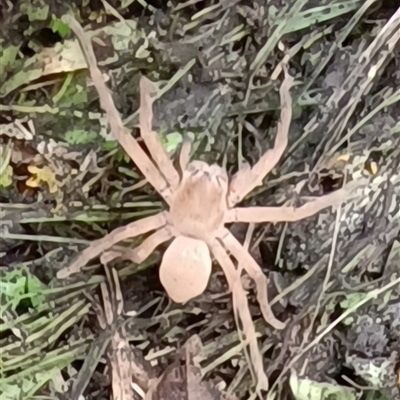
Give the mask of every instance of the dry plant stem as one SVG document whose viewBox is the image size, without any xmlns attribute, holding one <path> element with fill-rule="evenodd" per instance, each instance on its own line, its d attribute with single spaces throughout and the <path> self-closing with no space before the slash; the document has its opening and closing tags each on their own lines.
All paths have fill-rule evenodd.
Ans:
<svg viewBox="0 0 400 400">
<path fill-rule="evenodd" d="M 243 331 L 250 350 L 250 355 L 257 378 L 257 390 L 268 390 L 269 386 L 268 378 L 265 373 L 263 363 L 262 355 L 259 350 L 255 328 L 250 312 L 246 293 L 242 286 L 240 277 L 233 263 L 223 247 L 216 238 L 210 246 L 213 254 L 215 258 L 223 270 L 227 280 L 230 289 L 232 293 L 234 312 L 238 314 L 243 326 Z"/>
<path fill-rule="evenodd" d="M 179 175 L 175 169 L 158 136 L 152 129 L 152 121 L 153 117 L 152 106 L 153 101 L 151 97 L 151 92 L 153 88 L 153 84 L 150 80 L 143 76 L 140 80 L 140 109 L 139 118 L 140 122 L 141 136 L 150 152 L 160 171 L 163 173 L 166 180 L 171 187 L 172 191 L 176 190 L 180 180 Z"/>
<path fill-rule="evenodd" d="M 284 206 L 280 207 L 252 207 L 244 208 L 238 207 L 227 211 L 225 223 L 241 221 L 249 223 L 256 222 L 294 222 L 311 216 L 326 208 L 338 205 L 343 202 L 349 199 L 352 189 L 359 185 L 350 183 L 345 187 L 328 194 L 314 199 L 297 208 Z"/>
<path fill-rule="evenodd" d="M 239 171 L 233 176 L 230 186 L 230 190 L 228 196 L 228 206 L 231 207 L 238 203 L 249 193 L 258 186 L 262 184 L 264 178 L 277 164 L 281 158 L 287 146 L 288 140 L 288 136 L 292 115 L 292 100 L 290 94 L 290 88 L 293 86 L 294 80 L 288 73 L 287 66 L 283 64 L 282 67 L 284 71 L 285 78 L 280 88 L 280 97 L 281 107 L 280 120 L 277 127 L 277 132 L 273 149 L 268 150 L 251 169 L 247 169 Z"/>
<path fill-rule="evenodd" d="M 63 279 L 71 275 L 71 274 L 79 272 L 81 268 L 85 266 L 90 260 L 100 255 L 104 251 L 111 248 L 114 245 L 121 241 L 138 236 L 153 230 L 163 227 L 167 223 L 166 212 L 162 212 L 157 215 L 148 217 L 131 223 L 125 226 L 117 228 L 103 238 L 93 241 L 86 249 L 81 252 L 76 260 L 68 267 L 58 272 L 57 277 Z"/>
<path fill-rule="evenodd" d="M 265 321 L 275 328 L 281 330 L 287 325 L 276 318 L 271 309 L 268 298 L 268 282 L 266 277 L 260 267 L 247 251 L 243 251 L 243 248 L 239 241 L 231 234 L 229 230 L 225 228 L 223 232 L 223 242 L 227 249 L 238 262 L 240 267 L 244 268 L 250 277 L 256 284 L 257 299 Z"/>
<path fill-rule="evenodd" d="M 110 270 L 106 268 L 106 273 L 110 289 L 109 291 L 105 282 L 101 283 L 101 288 L 103 297 L 105 324 L 104 329 L 108 328 L 112 336 L 109 350 L 111 379 L 112 383 L 113 399 L 126 400 L 133 400 L 133 391 L 131 386 L 132 378 L 132 355 L 129 343 L 126 337 L 125 326 L 118 327 L 118 321 L 123 311 L 123 299 L 118 274 L 115 269 Z"/>
<path fill-rule="evenodd" d="M 105 83 L 100 70 L 99 70 L 91 43 L 86 37 L 82 27 L 73 17 L 67 15 L 62 18 L 71 28 L 77 36 L 88 66 L 93 83 L 99 95 L 101 106 L 106 113 L 108 123 L 115 138 L 124 149 L 150 183 L 165 200 L 169 205 L 171 200 L 171 191 L 163 177 L 134 138 L 129 133 L 125 128 L 119 113 L 114 104 L 111 93 Z"/>
</svg>

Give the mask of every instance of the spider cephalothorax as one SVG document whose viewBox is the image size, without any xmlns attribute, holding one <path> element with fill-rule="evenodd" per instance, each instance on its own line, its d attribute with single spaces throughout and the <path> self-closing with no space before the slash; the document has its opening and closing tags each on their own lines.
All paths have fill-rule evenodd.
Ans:
<svg viewBox="0 0 400 400">
<path fill-rule="evenodd" d="M 286 148 L 291 117 L 291 99 L 289 91 L 293 81 L 287 70 L 286 65 L 282 64 L 285 76 L 280 89 L 281 111 L 274 147 L 266 152 L 252 168 L 240 170 L 229 180 L 225 170 L 216 165 L 209 165 L 200 161 L 189 162 L 189 145 L 185 143 L 180 159 L 181 175 L 174 167 L 156 133 L 151 130 L 153 84 L 145 77 L 141 77 L 139 120 L 142 138 L 151 155 L 150 159 L 136 141 L 126 130 L 99 69 L 90 43 L 85 37 L 82 29 L 76 21 L 70 20 L 71 26 L 78 36 L 86 58 L 93 82 L 99 94 L 101 105 L 106 112 L 112 133 L 147 179 L 164 199 L 170 209 L 116 229 L 104 237 L 91 243 L 69 267 L 59 272 L 58 277 L 65 277 L 80 270 L 91 259 L 103 254 L 103 260 L 109 260 L 122 255 L 137 263 L 143 262 L 160 244 L 172 240 L 163 256 L 160 268 L 160 279 L 169 296 L 177 302 L 185 302 L 202 293 L 206 288 L 211 274 L 212 254 L 224 272 L 233 295 L 234 310 L 241 320 L 246 338 L 249 342 L 251 358 L 257 375 L 259 387 L 267 389 L 268 381 L 264 373 L 261 356 L 258 350 L 255 331 L 248 306 L 246 294 L 240 280 L 241 271 L 245 270 L 255 282 L 258 302 L 265 320 L 276 329 L 281 329 L 286 325 L 274 317 L 269 305 L 267 291 L 267 280 L 261 268 L 248 252 L 224 225 L 236 221 L 257 223 L 299 220 L 312 215 L 325 208 L 345 201 L 352 187 L 347 187 L 313 200 L 296 209 L 292 207 L 235 207 L 243 198 L 263 181 L 266 174 L 277 164 Z M 115 251 L 111 249 L 119 242 L 151 232 L 138 247 Z M 231 258 L 237 263 L 237 268 Z"/>
<path fill-rule="evenodd" d="M 183 171 L 182 179 L 173 196 L 170 208 L 171 219 L 178 232 L 182 235 L 207 241 L 210 235 L 214 235 L 223 224 L 227 208 L 228 177 L 226 171 L 217 165 L 210 166 L 204 162 L 200 161 L 194 161 L 189 163 Z"/>
</svg>

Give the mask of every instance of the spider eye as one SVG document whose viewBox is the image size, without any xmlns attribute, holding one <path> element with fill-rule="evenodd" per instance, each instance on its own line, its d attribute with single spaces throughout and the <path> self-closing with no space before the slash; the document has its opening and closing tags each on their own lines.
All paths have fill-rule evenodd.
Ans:
<svg viewBox="0 0 400 400">
<path fill-rule="evenodd" d="M 188 164 L 188 165 L 186 169 L 191 175 L 192 176 L 199 172 L 199 169 L 192 163 Z"/>
<path fill-rule="evenodd" d="M 228 179 L 226 175 L 218 175 L 218 177 L 222 182 L 227 183 L 228 183 Z"/>
<path fill-rule="evenodd" d="M 191 174 L 191 178 L 192 177 L 199 175 L 201 172 L 200 170 L 196 169 L 195 169 L 191 172 L 190 176 Z"/>
<path fill-rule="evenodd" d="M 217 183 L 221 188 L 222 186 L 222 181 L 223 181 L 222 177 L 218 176 L 214 177 L 216 178 Z"/>
</svg>

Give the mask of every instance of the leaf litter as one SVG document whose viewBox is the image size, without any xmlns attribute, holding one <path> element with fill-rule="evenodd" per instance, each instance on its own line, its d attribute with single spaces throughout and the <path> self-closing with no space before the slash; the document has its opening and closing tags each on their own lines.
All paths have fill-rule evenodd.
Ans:
<svg viewBox="0 0 400 400">
<path fill-rule="evenodd" d="M 317 196 L 340 186 L 345 177 L 368 177 L 370 184 L 360 200 L 341 207 L 339 216 L 329 210 L 299 223 L 262 225 L 253 232 L 250 249 L 270 279 L 270 301 L 276 311 L 288 314 L 289 326 L 281 333 L 273 332 L 259 317 L 257 307 L 251 308 L 257 334 L 261 338 L 263 363 L 272 384 L 263 398 L 338 398 L 399 399 L 397 383 L 399 292 L 399 119 L 399 9 L 374 1 L 324 1 L 316 5 L 309 1 L 253 3 L 208 1 L 173 4 L 159 8 L 143 1 L 133 7 L 117 2 L 94 9 L 70 5 L 88 32 L 99 32 L 101 40 L 93 40 L 96 56 L 107 55 L 102 65 L 126 125 L 135 135 L 139 71 L 161 83 L 154 109 L 154 129 L 164 138 L 173 133 L 178 139 L 189 133 L 194 139 L 197 154 L 208 162 L 218 160 L 232 170 L 247 162 L 253 163 L 274 141 L 275 115 L 280 103 L 271 77 L 278 72 L 277 46 L 289 42 L 292 73 L 304 83 L 294 90 L 294 114 L 288 150 L 276 171 L 246 202 L 253 205 L 301 204 L 302 198 Z M 160 211 L 161 203 L 110 138 L 84 67 L 74 71 L 61 58 L 58 70 L 42 54 L 68 51 L 68 32 L 63 32 L 56 46 L 43 42 L 43 33 L 67 12 L 64 6 L 42 4 L 43 10 L 29 11 L 29 2 L 11 7 L 4 12 L 1 60 L 5 60 L 1 83 L 1 143 L 12 155 L 0 168 L 12 169 L 11 184 L 1 188 L 1 284 L 23 265 L 46 286 L 36 288 L 46 301 L 29 303 L 13 298 L 20 306 L 15 310 L 1 297 L 2 396 L 8 398 L 48 395 L 57 398 L 71 386 L 68 379 L 79 376 L 84 358 L 98 361 L 82 393 L 88 398 L 109 398 L 110 374 L 96 351 L 104 344 L 103 329 L 92 324 L 96 308 L 91 298 L 105 281 L 103 274 L 82 275 L 82 280 L 62 285 L 53 277 L 85 243 L 130 220 Z M 254 388 L 235 327 L 231 299 L 225 295 L 227 286 L 216 270 L 207 293 L 181 307 L 169 302 L 156 279 L 159 259 L 157 252 L 145 265 L 117 264 L 125 308 L 135 311 L 133 316 L 125 315 L 124 327 L 135 360 L 143 358 L 152 377 L 162 377 L 162 371 L 175 363 L 190 336 L 198 335 L 202 343 L 201 374 L 204 382 L 240 399 L 255 398 Z M 25 183 L 36 176 L 29 168 L 55 170 L 58 191 L 52 194 L 44 181 L 32 189 Z M 106 360 L 113 360 L 118 371 L 120 361 L 111 354 Z M 24 15 L 31 21 L 28 29 L 22 23 Z M 131 380 L 140 387 L 138 374 Z M 50 73 L 40 75 L 38 67 Z M 171 158 L 178 148 L 171 146 Z M 231 228 L 243 233 L 244 227 Z"/>
</svg>

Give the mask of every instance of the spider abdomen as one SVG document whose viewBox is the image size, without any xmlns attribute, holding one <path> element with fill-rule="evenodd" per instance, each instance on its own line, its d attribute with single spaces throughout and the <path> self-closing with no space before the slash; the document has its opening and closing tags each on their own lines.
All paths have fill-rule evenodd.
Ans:
<svg viewBox="0 0 400 400">
<path fill-rule="evenodd" d="M 161 264 L 159 272 L 161 282 L 171 298 L 175 301 L 181 303 L 185 302 L 203 293 L 207 286 L 211 272 L 212 264 L 210 253 L 207 244 L 202 241 L 182 236 L 178 236 L 173 241 L 165 252 Z"/>
</svg>

